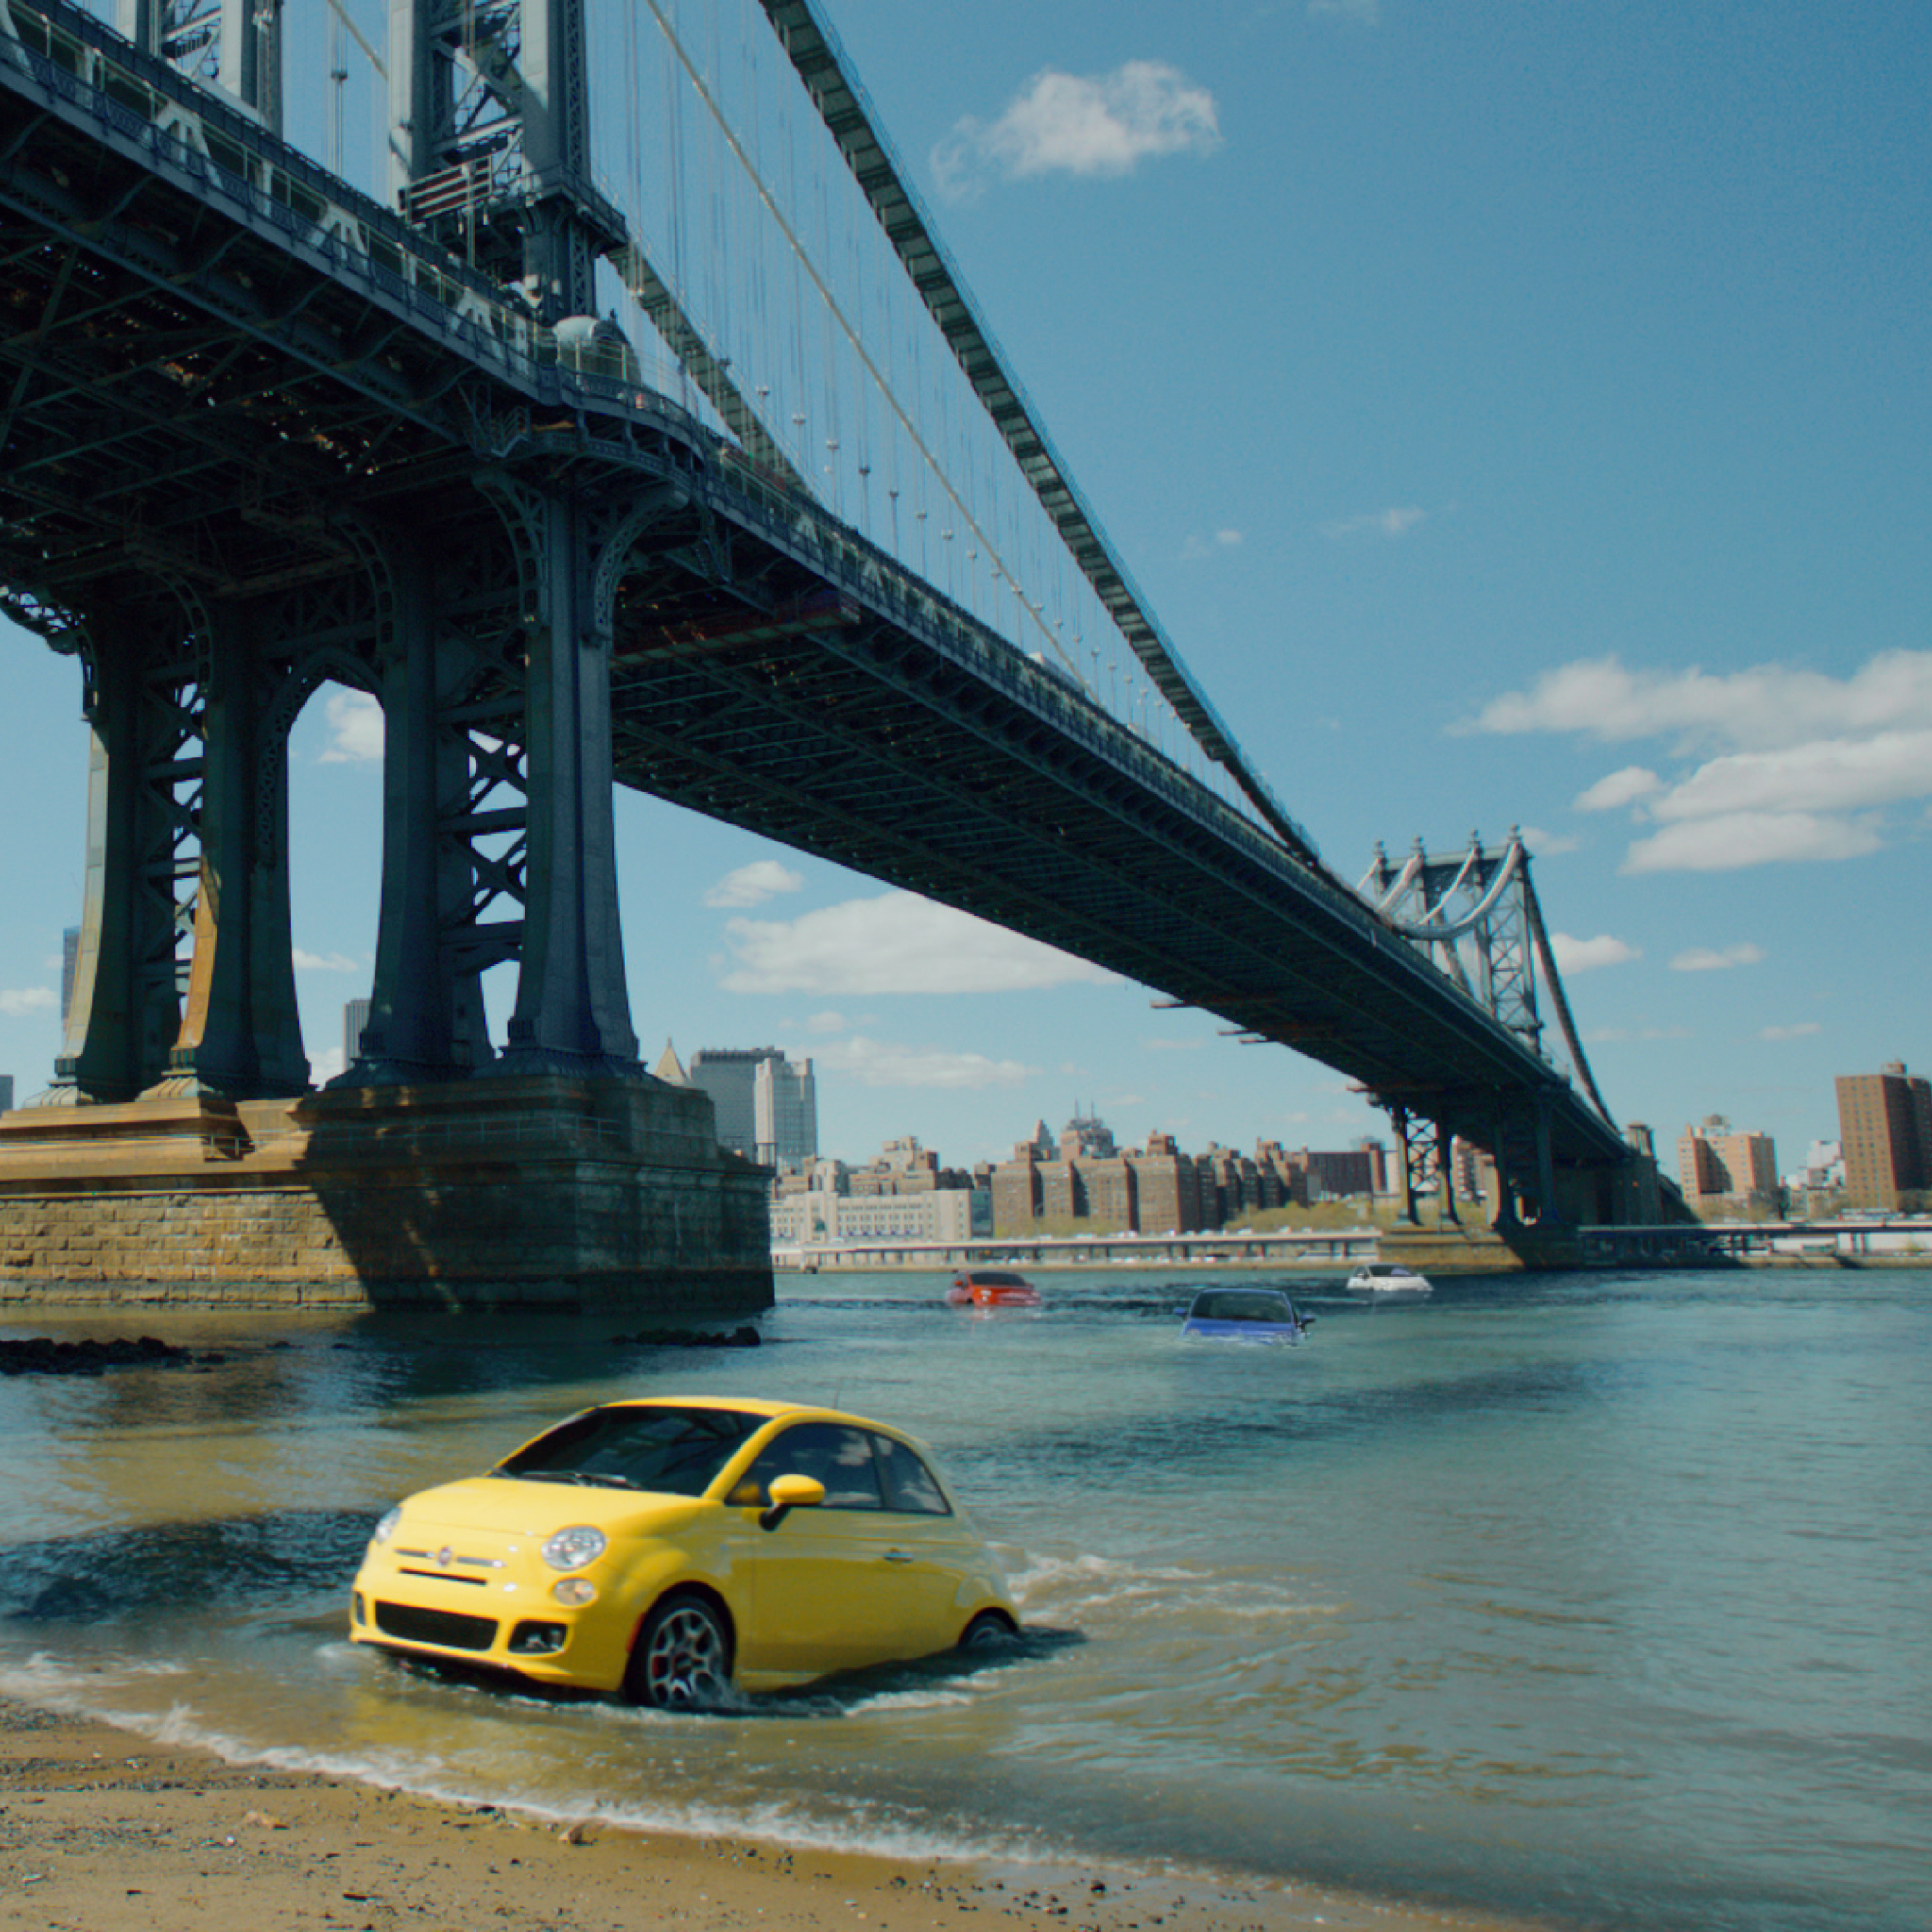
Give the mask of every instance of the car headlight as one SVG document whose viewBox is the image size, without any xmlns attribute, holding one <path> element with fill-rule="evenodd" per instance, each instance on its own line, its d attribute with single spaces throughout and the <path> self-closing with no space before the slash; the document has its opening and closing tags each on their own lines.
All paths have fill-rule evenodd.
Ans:
<svg viewBox="0 0 1932 1932">
<path fill-rule="evenodd" d="M 400 1506 L 395 1506 L 384 1512 L 375 1524 L 371 1534 L 371 1544 L 379 1545 L 386 1543 L 394 1532 L 400 1521 L 402 1512 Z"/>
<path fill-rule="evenodd" d="M 607 1539 L 602 1531 L 592 1526 L 573 1526 L 559 1530 L 547 1539 L 541 1549 L 542 1559 L 551 1567 L 560 1571 L 579 1570 L 595 1561 L 607 1549 Z"/>
<path fill-rule="evenodd" d="M 551 1588 L 550 1593 L 553 1599 L 561 1605 L 572 1607 L 581 1607 L 596 1601 L 599 1593 L 596 1585 L 588 1578 L 574 1575 L 559 1578 Z"/>
</svg>

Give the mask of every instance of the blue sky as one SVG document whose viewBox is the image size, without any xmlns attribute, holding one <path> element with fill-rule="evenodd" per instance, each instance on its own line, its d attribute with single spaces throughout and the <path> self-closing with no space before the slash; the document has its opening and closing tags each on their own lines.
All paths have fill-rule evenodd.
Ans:
<svg viewBox="0 0 1932 1932">
<path fill-rule="evenodd" d="M 1614 1112 L 1667 1136 L 1709 1112 L 1775 1135 L 1785 1168 L 1836 1126 L 1831 1076 L 1897 1058 L 1932 1066 L 1924 971 L 1932 825 L 1932 359 L 1927 353 L 1932 26 L 1919 8 L 1792 4 L 1589 7 L 1316 0 L 1311 4 L 824 0 L 914 183 L 1082 488 L 1195 675 L 1336 872 L 1358 878 L 1376 842 L 1445 848 L 1523 825 L 1597 1078 Z M 817 1061 L 823 1144 L 855 1159 L 906 1131 L 964 1163 L 1091 1106 L 1124 1138 L 1340 1145 L 1379 1125 L 1338 1075 L 1279 1049 L 1241 1047 L 1205 1015 L 1154 1010 L 1151 994 L 954 921 L 815 860 L 628 796 L 619 809 L 628 968 L 641 1048 L 775 1044 Z M 58 934 L 77 917 L 86 757 L 75 667 L 15 632 L 4 637 L 15 745 L 2 771 L 9 915 L 0 944 L 0 1069 L 36 1091 L 56 1055 Z M 296 927 L 308 1051 L 325 1069 L 373 955 L 378 770 L 365 717 L 324 695 L 305 713 L 295 748 Z"/>
</svg>

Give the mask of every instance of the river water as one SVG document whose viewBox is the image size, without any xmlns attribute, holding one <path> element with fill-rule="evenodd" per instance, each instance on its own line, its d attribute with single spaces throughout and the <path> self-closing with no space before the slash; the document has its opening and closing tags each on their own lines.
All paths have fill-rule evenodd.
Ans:
<svg viewBox="0 0 1932 1932">
<path fill-rule="evenodd" d="M 8 1322 L 7 1335 L 151 1333 L 225 1356 L 222 1362 L 0 1382 L 6 1506 L 0 1570 L 0 1694 L 108 1716 L 149 1735 L 448 1795 L 676 1829 L 999 1858 L 1087 1859 L 1290 1877 L 1586 1927 L 1919 1932 L 1932 1920 L 1932 1269 L 1541 1276 L 1445 1283 L 1417 1305 L 1352 1303 L 1336 1277 L 1291 1284 L 1318 1324 L 1293 1351 L 1180 1341 L 1174 1307 L 1209 1275 L 1109 1269 L 1041 1276 L 1046 1310 L 977 1317 L 941 1304 L 941 1276 L 841 1274 L 785 1279 L 758 1351 L 613 1345 L 622 1322 L 176 1315 Z M 803 1397 L 900 1422 L 928 1441 L 1005 1560 L 1030 1633 L 1010 1657 L 910 1666 L 701 1718 L 543 1698 L 415 1674 L 342 1641 L 344 1592 L 373 1515 L 404 1491 L 482 1468 L 543 1424 L 600 1397 L 681 1391 Z"/>
</svg>

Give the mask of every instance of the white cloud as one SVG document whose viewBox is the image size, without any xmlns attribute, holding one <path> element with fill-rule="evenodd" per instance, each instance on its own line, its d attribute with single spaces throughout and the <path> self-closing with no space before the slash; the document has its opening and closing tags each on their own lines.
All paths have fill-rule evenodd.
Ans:
<svg viewBox="0 0 1932 1932">
<path fill-rule="evenodd" d="M 331 735 L 330 747 L 322 754 L 319 762 L 359 762 L 381 759 L 385 741 L 384 714 L 377 699 L 361 691 L 339 690 L 330 693 L 325 705 L 325 717 Z"/>
<path fill-rule="evenodd" d="M 870 1023 L 863 1021 L 855 1021 L 837 1011 L 824 1011 L 812 1015 L 805 1024 L 805 1030 L 816 1037 L 853 1031 L 858 1026 Z"/>
<path fill-rule="evenodd" d="M 323 1087 L 345 1071 L 344 1050 L 339 1045 L 319 1051 L 310 1057 L 310 1080 L 317 1089 Z"/>
<path fill-rule="evenodd" d="M 1681 821 L 1632 844 L 1621 870 L 1627 874 L 1685 870 L 1708 871 L 1735 870 L 1761 864 L 1843 860 L 1881 850 L 1884 841 L 1876 818 L 1842 819 L 1806 814 L 1759 812 Z"/>
<path fill-rule="evenodd" d="M 1574 801 L 1574 809 L 1588 812 L 1623 808 L 1665 789 L 1664 781 L 1653 771 L 1640 766 L 1629 766 L 1608 775 L 1590 787 Z"/>
<path fill-rule="evenodd" d="M 1551 948 L 1559 971 L 1566 975 L 1628 962 L 1641 957 L 1641 950 L 1607 933 L 1586 940 L 1557 932 L 1550 935 Z"/>
<path fill-rule="evenodd" d="M 804 882 L 802 876 L 776 860 L 765 859 L 739 867 L 705 891 L 702 903 L 708 908 L 744 908 L 758 905 L 774 896 L 800 891 Z"/>
<path fill-rule="evenodd" d="M 1607 743 L 1648 737 L 1672 737 L 1689 747 L 1712 743 L 1759 749 L 1805 743 L 1824 736 L 1932 728 L 1932 651 L 1879 654 L 1847 679 L 1771 664 L 1715 677 L 1694 667 L 1685 672 L 1631 672 L 1614 657 L 1562 666 L 1540 675 L 1529 691 L 1492 699 L 1465 728 L 1486 733 L 1581 733 Z"/>
<path fill-rule="evenodd" d="M 1324 537 L 1339 539 L 1364 533 L 1373 533 L 1391 538 L 1401 538 L 1427 518 L 1428 512 L 1417 507 L 1402 507 L 1323 523 L 1319 527 Z"/>
<path fill-rule="evenodd" d="M 21 989 L 0 989 L 0 1015 L 14 1018 L 24 1017 L 32 1012 L 55 1009 L 58 1005 L 58 997 L 53 990 L 44 986 Z"/>
<path fill-rule="evenodd" d="M 1761 1029 L 1757 1037 L 1767 1041 L 1783 1041 L 1817 1034 L 1823 1030 L 1819 1022 L 1802 1022 L 1784 1026 L 1771 1025 Z"/>
<path fill-rule="evenodd" d="M 1014 1061 L 996 1061 L 979 1054 L 897 1045 L 856 1035 L 814 1056 L 815 1065 L 865 1087 L 936 1089 L 957 1091 L 1018 1085 L 1037 1075 L 1038 1070 Z"/>
<path fill-rule="evenodd" d="M 1932 797 L 1932 651 L 1882 653 L 1843 679 L 1775 664 L 1722 675 L 1626 670 L 1614 657 L 1574 663 L 1541 674 L 1527 690 L 1496 697 L 1460 730 L 1492 733 L 1567 732 L 1607 743 L 1646 737 L 1668 738 L 1690 769 L 1673 780 L 1643 765 L 1628 765 L 1593 783 L 1574 800 L 1575 808 L 1591 812 L 1629 807 L 1662 828 L 1634 842 L 1623 862 L 1624 873 L 1728 870 L 1761 864 L 1842 860 L 1879 850 L 1888 842 L 1883 808 Z"/>
<path fill-rule="evenodd" d="M 1682 972 L 1715 971 L 1759 963 L 1766 958 L 1761 949 L 1753 943 L 1743 942 L 1724 949 L 1696 948 L 1680 953 L 1670 961 L 1672 970 Z"/>
<path fill-rule="evenodd" d="M 1076 982 L 1111 985 L 1117 975 L 1063 953 L 908 892 L 890 892 L 879 897 L 843 902 L 786 922 L 732 919 L 725 936 L 738 963 L 722 981 L 727 991 L 745 993 L 804 992 L 823 996 L 1008 992 Z"/>
<path fill-rule="evenodd" d="M 1057 172 L 1085 176 L 1129 174 L 1143 158 L 1179 153 L 1209 154 L 1222 144 L 1213 95 L 1164 62 L 1131 61 L 1106 75 L 1081 77 L 1046 69 L 991 124 L 964 118 L 933 152 L 933 167 L 942 192 L 955 196 L 971 194 L 989 171 L 1009 179 Z"/>
<path fill-rule="evenodd" d="M 1675 819 L 1756 811 L 1841 812 L 1932 794 L 1932 729 L 1908 732 L 1886 731 L 1865 740 L 1832 738 L 1780 749 L 1718 756 L 1651 805 L 1657 818 Z"/>
<path fill-rule="evenodd" d="M 1579 849 L 1582 843 L 1580 839 L 1572 835 L 1554 833 L 1541 827 L 1525 824 L 1518 827 L 1524 844 L 1533 857 L 1540 858 L 1560 856 Z"/>
<path fill-rule="evenodd" d="M 1242 532 L 1230 529 L 1224 529 L 1214 533 L 1210 541 L 1191 533 L 1184 541 L 1181 556 L 1183 561 L 1196 561 L 1241 546 L 1244 541 Z"/>
<path fill-rule="evenodd" d="M 322 955 L 310 953 L 297 946 L 293 951 L 293 964 L 299 970 L 356 974 L 364 971 L 364 965 L 340 953 Z"/>
</svg>

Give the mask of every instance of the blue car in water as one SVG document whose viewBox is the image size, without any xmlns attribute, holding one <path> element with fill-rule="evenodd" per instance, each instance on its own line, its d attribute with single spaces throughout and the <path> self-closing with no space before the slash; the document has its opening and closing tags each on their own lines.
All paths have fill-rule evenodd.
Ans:
<svg viewBox="0 0 1932 1932">
<path fill-rule="evenodd" d="M 1302 1339 L 1316 1318 L 1300 1315 L 1286 1293 L 1276 1289 L 1244 1288 L 1208 1288 L 1199 1291 L 1183 1315 L 1182 1337 L 1268 1344 L 1295 1344 Z"/>
</svg>

